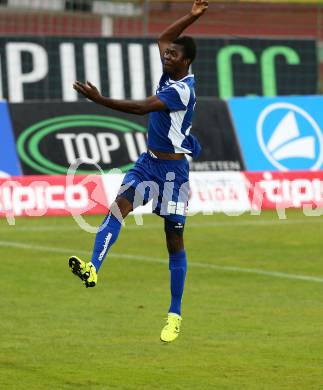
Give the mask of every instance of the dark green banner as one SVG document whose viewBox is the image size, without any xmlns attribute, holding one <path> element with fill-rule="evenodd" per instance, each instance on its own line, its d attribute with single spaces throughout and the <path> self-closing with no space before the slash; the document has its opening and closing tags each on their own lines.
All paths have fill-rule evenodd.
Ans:
<svg viewBox="0 0 323 390">
<path fill-rule="evenodd" d="M 161 65 L 156 40 L 135 38 L 131 39 L 103 38 L 86 39 L 78 38 L 65 38 L 1 37 L 0 42 L 0 96 L 12 102 L 20 102 L 36 100 L 49 100 L 76 101 L 80 99 L 72 88 L 72 84 L 75 79 L 88 80 L 97 85 L 103 94 L 115 98 L 141 99 L 154 94 L 161 75 Z M 318 79 L 316 45 L 314 40 L 238 39 L 211 39 L 197 39 L 198 53 L 197 58 L 192 67 L 192 71 L 196 78 L 196 91 L 198 97 L 213 97 L 228 98 L 232 96 L 256 95 L 261 96 L 292 95 L 303 95 L 316 94 Z"/>
<path fill-rule="evenodd" d="M 124 172 L 130 169 L 140 154 L 147 150 L 146 134 L 147 122 L 147 117 L 130 115 L 110 110 L 92 103 L 24 103 L 10 104 L 10 109 L 16 142 L 16 147 L 24 175 L 55 174 L 66 174 L 70 166 L 80 159 L 82 163 L 78 170 L 79 175 L 98 172 L 98 165 L 105 173 L 116 167 Z M 215 99 L 210 99 L 197 104 L 193 123 L 192 132 L 199 140 L 202 146 L 202 151 L 198 160 L 190 162 L 191 170 L 208 171 L 242 170 L 244 168 L 239 148 L 231 121 L 226 102 Z"/>
</svg>

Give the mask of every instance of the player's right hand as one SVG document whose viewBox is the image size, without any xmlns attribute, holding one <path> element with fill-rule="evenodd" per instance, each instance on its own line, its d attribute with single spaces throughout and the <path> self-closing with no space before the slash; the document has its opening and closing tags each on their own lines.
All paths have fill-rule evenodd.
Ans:
<svg viewBox="0 0 323 390">
<path fill-rule="evenodd" d="M 86 83 L 78 82 L 80 81 L 75 81 L 73 85 L 73 88 L 78 92 L 90 100 L 91 100 L 98 103 L 100 101 L 101 95 L 97 88 L 91 83 L 88 80 Z"/>
<path fill-rule="evenodd" d="M 207 10 L 208 6 L 208 1 L 206 0 L 195 0 L 193 5 L 192 8 L 191 12 L 193 16 L 200 16 Z"/>
</svg>

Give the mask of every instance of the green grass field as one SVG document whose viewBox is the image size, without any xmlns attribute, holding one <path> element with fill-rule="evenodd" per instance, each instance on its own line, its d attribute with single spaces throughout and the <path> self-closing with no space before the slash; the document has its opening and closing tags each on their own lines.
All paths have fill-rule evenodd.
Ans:
<svg viewBox="0 0 323 390">
<path fill-rule="evenodd" d="M 184 297 L 182 331 L 177 341 L 168 345 L 161 344 L 159 337 L 169 304 L 168 261 L 164 241 L 162 220 L 154 216 L 144 217 L 144 226 L 135 226 L 133 216 L 129 220 L 101 270 L 98 287 L 86 289 L 67 267 L 67 255 L 76 254 L 85 257 L 90 253 L 94 236 L 79 229 L 72 218 L 19 218 L 14 226 L 8 226 L 5 220 L 0 220 L 1 300 L 0 389 L 20 389 L 171 390 L 310 389 L 323 390 L 323 218 L 305 217 L 300 211 L 288 212 L 288 220 L 280 221 L 275 213 L 266 212 L 259 216 L 228 217 L 223 215 L 188 217 L 186 232 L 186 245 L 189 256 L 189 270 Z M 102 217 L 89 217 L 89 222 L 98 224 Z"/>
</svg>

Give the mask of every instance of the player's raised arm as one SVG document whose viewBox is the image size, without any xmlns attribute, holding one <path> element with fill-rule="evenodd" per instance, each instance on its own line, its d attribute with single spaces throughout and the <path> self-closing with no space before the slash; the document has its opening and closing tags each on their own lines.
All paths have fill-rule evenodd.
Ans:
<svg viewBox="0 0 323 390">
<path fill-rule="evenodd" d="M 163 58 L 163 55 L 166 49 L 169 45 L 174 40 L 179 37 L 184 30 L 193 23 L 205 12 L 208 7 L 208 1 L 204 0 L 195 0 L 192 7 L 191 11 L 186 15 L 179 19 L 168 27 L 168 28 L 161 33 L 158 39 L 158 44 L 160 52 L 161 58 Z"/>
<path fill-rule="evenodd" d="M 102 96 L 98 90 L 93 84 L 88 81 L 86 83 L 82 83 L 76 80 L 73 86 L 74 89 L 85 97 L 92 101 L 96 103 L 115 110 L 127 113 L 142 115 L 149 113 L 153 111 L 159 111 L 167 109 L 166 105 L 156 96 L 152 96 L 142 100 L 125 100 L 113 99 L 106 97 Z"/>
</svg>

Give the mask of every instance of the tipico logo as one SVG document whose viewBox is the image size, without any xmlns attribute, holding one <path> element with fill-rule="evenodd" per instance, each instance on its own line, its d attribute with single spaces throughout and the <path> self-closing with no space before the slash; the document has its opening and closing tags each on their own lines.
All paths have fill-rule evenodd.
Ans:
<svg viewBox="0 0 323 390">
<path fill-rule="evenodd" d="M 98 165 L 106 172 L 118 167 L 123 173 L 129 170 L 137 159 L 139 154 L 146 150 L 146 129 L 137 123 L 116 117 L 93 115 L 70 115 L 68 116 L 60 116 L 41 121 L 30 126 L 21 133 L 17 141 L 17 149 L 22 161 L 36 172 L 47 174 L 66 174 L 70 166 L 80 161 L 85 165 L 85 169 L 78 169 L 78 174 L 92 174 Z"/>
<path fill-rule="evenodd" d="M 322 132 L 318 124 L 310 114 L 298 106 L 285 102 L 271 104 L 262 111 L 258 119 L 256 127 L 258 143 L 262 151 L 270 163 L 281 171 L 286 171 L 298 169 L 311 170 L 318 170 L 322 166 L 323 160 L 323 137 Z"/>
</svg>

